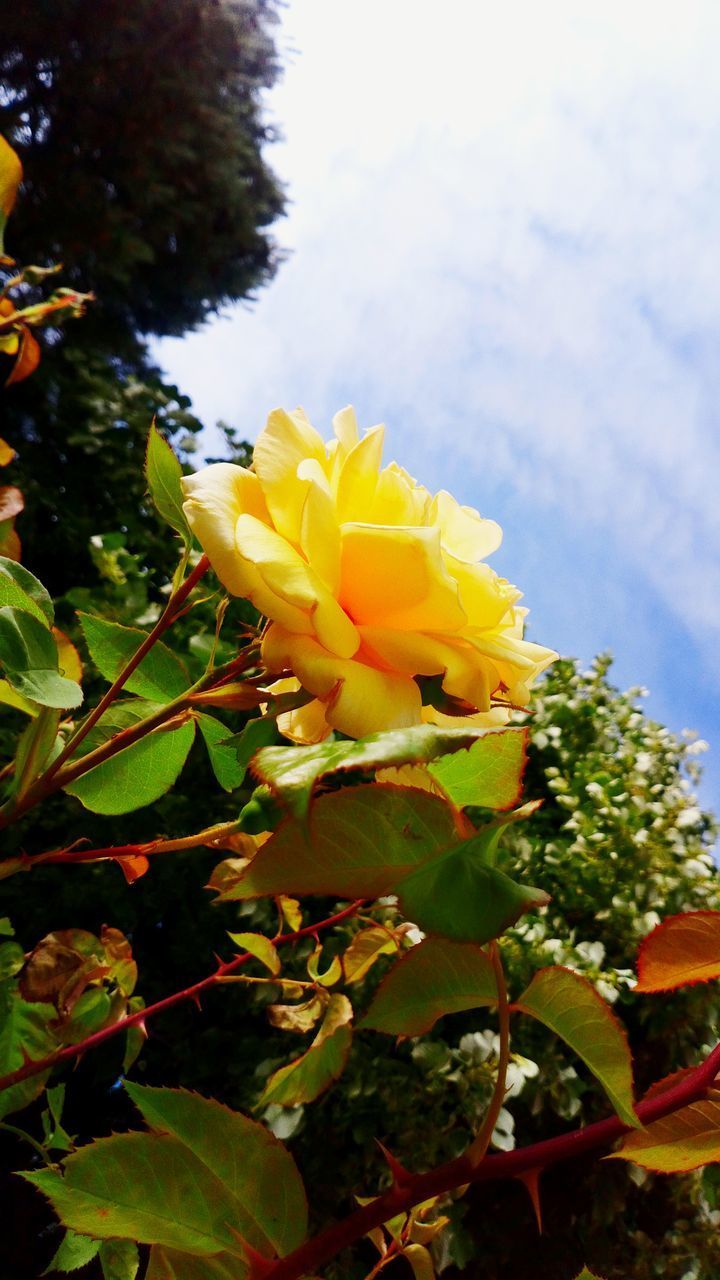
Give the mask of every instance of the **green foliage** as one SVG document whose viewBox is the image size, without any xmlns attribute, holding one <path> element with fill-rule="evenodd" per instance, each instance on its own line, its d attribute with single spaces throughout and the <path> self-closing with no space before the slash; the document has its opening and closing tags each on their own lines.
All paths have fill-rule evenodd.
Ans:
<svg viewBox="0 0 720 1280">
<path fill-rule="evenodd" d="M 156 1089 L 127 1084 L 128 1091 L 150 1127 L 150 1132 L 119 1135 L 93 1143 L 65 1159 L 63 1178 L 52 1169 L 23 1175 L 43 1191 L 70 1229 L 102 1239 L 127 1238 L 199 1256 L 221 1255 L 219 1261 L 234 1265 L 236 1277 L 246 1274 L 242 1240 L 267 1256 L 287 1253 L 301 1242 L 305 1234 L 307 1211 L 302 1184 L 292 1159 L 263 1127 L 217 1103 L 183 1090 Z"/>
<path fill-rule="evenodd" d="M 333 994 L 319 1030 L 307 1051 L 270 1075 L 257 1106 L 275 1105 L 293 1107 L 311 1102 L 319 1096 L 343 1071 L 351 1048 L 352 1032 L 349 1024 L 352 1017 L 352 1006 L 347 998 L 340 994 Z"/>
<path fill-rule="evenodd" d="M 86 644 L 93 662 L 103 676 L 112 683 L 146 638 L 147 633 L 80 612 L 78 618 Z M 169 701 L 181 694 L 188 686 L 188 678 L 180 660 L 163 642 L 157 642 L 124 684 L 126 690 L 150 701 L 161 703 Z"/>
<path fill-rule="evenodd" d="M 42 583 L 20 564 L 0 556 L 0 606 L 9 606 L 26 611 L 42 623 L 52 626 L 54 619 L 54 610 L 51 598 Z"/>
<path fill-rule="evenodd" d="M 360 741 L 330 741 L 311 746 L 267 747 L 259 751 L 253 762 L 253 772 L 258 779 L 269 786 L 296 817 L 301 818 L 307 813 L 314 786 L 328 776 L 354 770 L 367 771 L 432 761 L 437 757 L 457 752 L 460 763 L 455 773 L 448 772 L 449 759 L 430 770 L 458 806 L 469 804 L 501 809 L 512 803 L 518 792 L 520 772 L 524 761 L 524 732 L 516 729 L 499 735 L 476 729 L 443 729 L 430 725 L 419 725 L 404 729 L 371 735 Z M 469 799 L 459 799 L 463 777 Z M 505 789 L 497 791 L 499 781 Z"/>
<path fill-rule="evenodd" d="M 494 844 L 498 828 L 491 827 L 443 853 L 398 881 L 396 887 L 401 906 L 407 918 L 416 922 L 424 931 L 459 941 L 484 943 L 499 936 L 522 915 L 547 904 L 547 895 L 542 890 L 518 883 L 487 862 L 488 848 Z"/>
<path fill-rule="evenodd" d="M 453 942 L 445 939 L 427 939 L 411 949 L 388 973 L 376 994 L 360 1026 L 395 1035 L 418 1037 L 429 1032 L 440 1017 L 451 1014 L 497 1003 L 497 989 L 492 966 L 485 952 L 475 944 Z"/>
<path fill-rule="evenodd" d="M 579 804 L 554 806 L 555 837 L 548 836 L 548 803 L 532 821 L 543 823 L 545 844 L 536 848 L 533 823 L 515 824 L 535 809 L 534 804 L 493 818 L 477 829 L 445 796 L 487 808 L 513 802 L 523 761 L 523 734 L 514 730 L 484 736 L 447 760 L 465 765 L 440 795 L 414 786 L 368 784 L 368 772 L 416 758 L 406 742 L 334 743 L 305 757 L 287 792 L 280 771 L 288 749 L 263 749 L 251 768 L 275 789 L 259 788 L 219 844 L 225 858 L 218 916 L 236 946 L 249 950 L 270 973 L 218 970 L 218 981 L 245 990 L 244 1018 L 231 1021 L 199 1058 L 222 1097 L 235 1090 L 240 1105 L 257 1108 L 278 1133 L 292 1134 L 310 1174 L 318 1175 L 318 1153 L 333 1172 L 318 1214 L 335 1213 L 357 1184 L 377 1185 L 368 1139 L 380 1133 L 413 1168 L 461 1152 L 477 1129 L 496 1084 L 500 1058 L 494 1035 L 495 980 L 480 944 L 511 928 L 501 944 L 513 994 L 531 983 L 516 1007 L 557 1033 L 597 1076 L 624 1118 L 633 1121 L 630 1061 L 625 1039 L 598 991 L 625 1004 L 630 1022 L 646 1019 L 641 1002 L 631 1003 L 627 971 L 608 963 L 589 910 L 586 939 L 572 930 L 543 889 L 554 877 L 551 845 L 575 837 Z M 242 1242 L 226 1226 L 239 1223 L 238 1202 L 250 1217 L 239 1234 L 266 1254 L 294 1248 L 298 1240 L 278 1243 L 255 1212 L 269 1212 L 270 1196 L 250 1205 L 246 1183 L 252 1175 L 252 1195 L 272 1162 L 267 1150 L 252 1155 L 256 1132 L 273 1141 L 256 1123 L 195 1095 L 129 1086 L 152 1131 L 104 1138 L 67 1156 L 62 1180 L 54 1170 L 31 1173 L 70 1229 L 105 1240 L 97 1254 L 107 1276 L 130 1276 L 138 1255 L 108 1241 L 120 1238 L 152 1246 L 149 1275 L 200 1279 L 246 1273 Z M 134 674 L 155 697 L 116 703 L 81 745 L 81 753 L 102 750 L 116 734 L 145 734 L 69 784 L 112 827 L 112 818 L 162 796 L 180 772 L 198 722 L 217 782 L 229 791 L 241 788 L 245 766 L 258 741 L 183 701 L 166 705 L 205 669 L 216 631 L 213 606 L 207 603 L 173 635 L 183 662 L 168 648 Z M 9 995 L 15 1015 L 30 990 L 46 992 L 44 1012 L 53 1018 L 52 1044 L 75 1042 L 133 1008 L 134 964 L 122 950 L 106 964 L 95 937 L 75 929 L 48 936 L 23 961 L 15 948 L 7 955 Z M 493 1145 L 510 1148 L 516 1114 L 532 1137 L 565 1121 L 603 1113 L 603 1100 L 531 1020 L 516 1018 L 504 1106 L 494 1118 Z M 325 947 L 273 948 L 274 906 L 298 928 L 298 905 L 287 902 L 288 893 L 367 899 L 362 920 L 332 932 Z M 142 640 L 143 632 L 88 615 L 82 623 L 93 662 L 111 680 Z M 163 802 L 163 833 L 197 831 L 205 802 L 208 824 L 217 821 L 218 793 L 201 756 L 202 784 Z M 672 841 L 700 839 L 696 890 L 705 908 L 713 905 L 711 870 L 702 851 L 710 824 L 695 820 L 686 790 L 676 810 Z M 414 1039 L 380 1058 L 375 1035 L 352 1036 L 353 1005 L 362 1025 Z M 429 1241 L 402 1240 L 403 1255 L 422 1277 L 430 1264 Z M 543 791 L 542 745 L 531 748 L 530 793 Z M 44 1125 L 45 1141 L 72 1142 L 54 1112 Z M 272 1030 L 265 1036 L 248 1032 L 245 1022 L 266 1007 Z M 263 844 L 244 833 L 273 827 L 289 794 L 290 813 Z M 200 1041 L 193 1032 L 180 1077 L 191 1081 Z M 322 1092 L 327 1139 L 319 1142 L 311 1104 Z M 193 918 L 182 934 L 183 952 L 199 955 Z M 288 1032 L 313 1037 L 300 1053 L 288 1047 Z M 275 1211 L 285 1173 L 268 1174 Z M 511 1250 L 514 1242 L 483 1242 L 484 1255 Z M 159 1166 L 156 1197 L 139 1193 Z M 586 741 L 581 769 L 594 767 L 593 743 Z M 303 1217 L 294 1203 L 277 1230 Z M 160 900 L 158 923 L 167 921 L 171 895 Z M 178 973 L 167 967 L 165 991 L 178 987 Z M 22 617 L 51 635 L 41 620 L 25 609 Z M 271 706 L 259 732 L 274 734 Z M 250 1147 L 242 1169 L 230 1153 Z M 126 1071 L 140 1046 L 140 1034 L 128 1051 Z M 158 1062 L 153 1042 L 140 1064 Z M 547 967 L 549 958 L 584 973 Z M 467 766 L 476 751 L 477 786 Z M 697 1022 L 688 1032 L 688 1046 L 697 1044 Z M 233 817 L 247 795 L 245 787 L 232 806 Z M 231 1124 L 245 1132 L 230 1143 Z M 420 942 L 419 928 L 438 936 Z M 602 865 L 582 870 L 602 877 Z M 562 776 L 551 763 L 549 781 Z M 693 1012 L 704 1007 L 693 992 Z"/>
<path fill-rule="evenodd" d="M 526 761 L 526 733 L 513 728 L 491 732 L 483 736 L 466 753 L 446 754 L 429 765 L 429 773 L 458 807 L 475 806 L 497 810 L 508 809 L 519 802 L 522 779 Z"/>
<path fill-rule="evenodd" d="M 187 549 L 192 544 L 192 535 L 183 511 L 183 497 L 181 485 L 182 470 L 179 462 L 171 447 L 153 424 L 149 433 L 146 457 L 145 472 L 151 496 L 160 517 L 180 534 Z"/>
<path fill-rule="evenodd" d="M 119 815 L 149 805 L 164 795 L 175 783 L 188 757 L 195 735 L 195 722 L 191 719 L 179 724 L 170 721 L 91 769 L 87 773 L 66 785 L 65 790 L 80 800 L 85 807 L 98 814 Z M 81 756 L 106 743 L 117 734 L 134 728 L 159 709 L 153 704 L 138 701 L 116 703 L 104 714 L 85 739 L 79 752 Z"/>
<path fill-rule="evenodd" d="M 226 726 L 219 720 L 205 713 L 196 713 L 196 721 L 206 746 L 213 772 L 218 783 L 226 792 L 232 792 L 241 786 L 246 773 L 246 766 L 239 762 L 237 748 L 228 742 L 230 734 Z"/>
<path fill-rule="evenodd" d="M 82 701 L 82 690 L 76 682 L 65 678 L 59 671 L 59 656 L 56 642 L 46 623 L 24 609 L 5 605 L 0 608 L 0 661 L 10 686 L 29 700 L 44 706 L 64 709 L 78 707 Z"/>
<path fill-rule="evenodd" d="M 0 72 L 5 88 L 0 114 L 0 130 L 17 147 L 25 169 L 24 190 L 10 226 L 9 251 L 25 262 L 63 261 L 68 281 L 96 291 L 103 307 L 96 326 L 176 335 L 194 326 L 223 303 L 249 295 L 273 273 L 276 252 L 264 229 L 283 211 L 281 192 L 260 151 L 269 134 L 260 117 L 259 92 L 274 81 L 278 70 L 271 35 L 274 8 L 261 0 L 238 0 L 220 7 L 203 0 L 140 0 L 129 8 L 118 0 L 99 0 L 89 9 L 82 0 L 64 0 L 52 5 L 33 0 L 20 11 L 6 13 L 0 34 Z M 94 67 L 78 92 L 77 68 Z"/>
<path fill-rule="evenodd" d="M 578 1054 L 602 1084 L 622 1120 L 632 1127 L 640 1126 L 633 1105 L 632 1066 L 626 1034 L 610 1009 L 590 983 L 572 971 L 555 965 L 537 972 L 528 988 L 515 1003 L 514 1008 L 535 1018 L 564 1040 L 574 1052 Z"/>
</svg>

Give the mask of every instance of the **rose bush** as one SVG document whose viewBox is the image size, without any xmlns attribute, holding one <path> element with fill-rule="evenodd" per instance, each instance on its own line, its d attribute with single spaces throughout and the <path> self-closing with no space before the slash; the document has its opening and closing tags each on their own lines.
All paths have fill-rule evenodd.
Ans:
<svg viewBox="0 0 720 1280">
<path fill-rule="evenodd" d="M 282 730 L 297 741 L 318 742 L 333 728 L 352 737 L 423 722 L 503 723 L 511 706 L 525 705 L 531 683 L 556 657 L 552 651 L 523 639 L 525 609 L 518 606 L 521 593 L 483 562 L 501 544 L 501 528 L 443 491 L 433 495 L 395 463 L 381 467 L 384 428 L 377 425 L 360 437 L 353 409 L 345 408 L 333 420 L 335 439 L 326 445 L 301 410 L 272 412 L 255 446 L 252 471 L 226 462 L 212 465 L 183 481 L 186 517 L 228 592 L 248 598 L 270 621 L 262 642 L 262 662 L 269 672 L 298 682 L 314 699 L 283 717 Z M 415 677 L 439 677 L 445 700 L 438 709 L 431 685 L 424 689 Z"/>
</svg>

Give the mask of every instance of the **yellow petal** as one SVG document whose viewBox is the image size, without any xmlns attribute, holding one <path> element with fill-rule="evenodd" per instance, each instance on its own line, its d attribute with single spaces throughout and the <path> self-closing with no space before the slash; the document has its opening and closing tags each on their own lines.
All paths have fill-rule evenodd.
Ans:
<svg viewBox="0 0 720 1280">
<path fill-rule="evenodd" d="M 485 558 L 497 550 L 502 541 L 502 530 L 495 521 L 482 518 L 476 510 L 467 506 L 461 506 L 450 494 L 443 490 L 436 494 L 430 506 L 429 521 L 440 528 L 443 549 L 459 559 L 472 563 Z"/>
<path fill-rule="evenodd" d="M 376 655 L 380 663 L 405 674 L 429 676 L 443 675 L 442 688 L 450 695 L 464 700 L 484 711 L 490 708 L 490 696 L 497 682 L 495 669 L 465 639 L 451 635 L 432 635 L 378 628 L 361 627 L 360 631 L 364 649 Z"/>
<path fill-rule="evenodd" d="M 238 559 L 235 536 L 238 517 L 246 512 L 269 524 L 269 517 L 257 476 L 244 468 L 228 463 L 217 463 L 183 479 L 181 483 L 185 497 L 183 508 L 189 523 L 221 581 L 232 595 L 246 596 L 248 583 L 255 583 L 255 575 L 250 575 Z"/>
<path fill-rule="evenodd" d="M 499 707 L 492 707 L 489 711 L 463 717 L 451 716 L 445 714 L 431 706 L 423 706 L 422 713 L 422 719 L 424 723 L 430 723 L 445 728 L 466 728 L 471 727 L 488 728 L 501 727 L 509 722 L 510 716 L 510 711 Z"/>
<path fill-rule="evenodd" d="M 374 495 L 381 464 L 384 435 L 384 427 L 380 425 L 372 428 L 365 435 L 347 454 L 341 464 L 337 480 L 337 495 L 336 499 L 339 522 L 365 520 Z"/>
<path fill-rule="evenodd" d="M 270 671 L 292 670 L 306 690 L 324 702 L 327 724 L 352 737 L 360 737 L 387 729 L 404 727 L 421 722 L 421 696 L 418 686 L 409 676 L 380 670 L 362 662 L 338 658 L 309 637 L 294 635 L 279 626 L 272 626 L 264 636 L 261 659 Z"/>
<path fill-rule="evenodd" d="M 458 585 L 460 601 L 471 626 L 481 628 L 492 628 L 497 627 L 522 594 L 504 579 L 500 578 L 489 566 L 483 563 L 471 564 L 446 554 L 444 560 L 448 572 Z"/>
<path fill-rule="evenodd" d="M 292 741 L 302 745 L 309 745 L 323 741 L 332 731 L 325 717 L 325 706 L 320 700 L 316 699 L 293 710 L 279 715 L 277 719 L 278 728 L 281 733 Z"/>
<path fill-rule="evenodd" d="M 327 697 L 339 680 L 342 659 L 326 650 L 314 637 L 293 633 L 280 624 L 273 624 L 267 629 L 262 642 L 262 662 L 269 672 L 291 671 L 307 691 L 319 697 Z"/>
<path fill-rule="evenodd" d="M 7 217 L 13 208 L 18 190 L 23 174 L 22 165 L 18 155 L 6 140 L 0 136 L 0 213 Z M 2 248 L 2 243 L 0 239 L 0 252 Z"/>
<path fill-rule="evenodd" d="M 347 658 L 356 652 L 359 644 L 358 631 L 315 571 L 280 534 L 249 515 L 241 515 L 236 524 L 236 542 L 239 553 L 259 574 L 261 584 L 252 597 L 257 607 L 270 618 L 282 622 L 284 610 L 278 610 L 277 600 L 291 606 L 306 615 L 321 643 L 331 652 Z"/>
<path fill-rule="evenodd" d="M 298 468 L 309 459 L 315 459 L 324 471 L 327 466 L 327 457 L 324 444 L 318 432 L 313 428 L 302 410 L 290 413 L 278 408 L 269 414 L 267 422 L 254 447 L 253 460 L 271 516 L 278 532 L 295 544 L 299 543 L 302 509 L 308 482 L 299 477 Z"/>
<path fill-rule="evenodd" d="M 358 443 L 359 437 L 358 426 L 355 412 L 353 406 L 347 406 L 333 416 L 333 430 L 344 457 Z"/>
<path fill-rule="evenodd" d="M 445 570 L 440 551 L 438 530 L 429 529 L 387 528 L 349 523 L 342 528 L 341 575 L 340 600 L 349 616 L 360 625 L 374 625 L 394 628 L 442 631 L 456 631 L 468 621 L 459 603 L 457 585 Z"/>
<path fill-rule="evenodd" d="M 417 484 L 409 474 L 394 463 L 390 463 L 379 474 L 373 499 L 363 517 L 364 522 L 385 525 L 410 526 L 421 526 L 428 523 L 427 515 L 431 499 L 428 490 Z"/>
<path fill-rule="evenodd" d="M 378 670 L 358 662 L 348 661 L 342 664 L 343 670 L 340 682 L 327 701 L 326 719 L 333 728 L 351 737 L 358 738 L 385 730 L 408 727 L 421 722 L 421 696 L 418 686 L 411 678 Z"/>
<path fill-rule="evenodd" d="M 336 596 L 339 588 L 340 576 L 340 532 L 334 504 L 327 488 L 323 485 L 311 480 L 308 485 L 301 516 L 300 543 L 301 549 L 308 563 L 317 573 L 331 593 Z"/>
</svg>

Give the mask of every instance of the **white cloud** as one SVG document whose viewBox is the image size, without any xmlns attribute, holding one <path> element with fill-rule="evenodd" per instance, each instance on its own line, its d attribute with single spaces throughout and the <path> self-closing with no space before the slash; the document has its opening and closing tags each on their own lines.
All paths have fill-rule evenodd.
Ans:
<svg viewBox="0 0 720 1280">
<path fill-rule="evenodd" d="M 353 398 L 367 423 L 384 416 L 392 425 L 391 454 L 439 485 L 450 451 L 467 469 L 466 500 L 503 484 L 516 498 L 607 536 L 609 559 L 632 565 L 713 657 L 720 631 L 720 441 L 716 431 L 720 326 L 720 79 L 720 6 L 708 3 L 491 3 L 457 0 L 443 7 L 420 0 L 297 0 L 286 10 L 283 39 L 298 49 L 270 105 L 287 138 L 269 157 L 289 184 L 293 210 L 278 234 L 293 254 L 253 309 L 241 309 L 189 339 L 161 344 L 161 359 L 209 420 L 223 416 L 253 437 L 272 404 L 302 402 L 323 428 L 338 405 Z"/>
</svg>

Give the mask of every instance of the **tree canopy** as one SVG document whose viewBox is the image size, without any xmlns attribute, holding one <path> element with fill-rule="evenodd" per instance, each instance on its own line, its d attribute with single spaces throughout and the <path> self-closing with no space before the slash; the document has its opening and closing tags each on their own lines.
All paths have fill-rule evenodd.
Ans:
<svg viewBox="0 0 720 1280">
<path fill-rule="evenodd" d="M 260 91 L 275 81 L 278 65 L 271 34 L 275 6 L 268 0 L 118 0 L 31 0 L 6 10 L 0 30 L 0 76 L 3 82 L 0 129 L 21 155 L 26 178 L 9 237 L 9 252 L 24 262 L 62 261 L 70 284 L 95 291 L 99 301 L 92 329 L 180 335 L 224 303 L 247 297 L 273 275 L 278 253 L 267 229 L 283 210 L 283 194 L 260 149 L 271 136 L 260 115 Z"/>
</svg>

